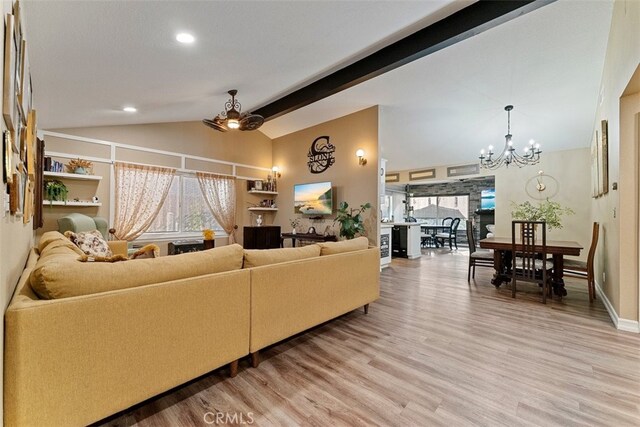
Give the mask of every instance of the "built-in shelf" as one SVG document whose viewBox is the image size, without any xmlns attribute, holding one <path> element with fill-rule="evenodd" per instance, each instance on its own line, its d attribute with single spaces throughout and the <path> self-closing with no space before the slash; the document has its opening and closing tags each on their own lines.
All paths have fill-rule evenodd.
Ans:
<svg viewBox="0 0 640 427">
<path fill-rule="evenodd" d="M 102 203 L 89 202 L 63 201 L 53 201 L 43 200 L 43 205 L 48 206 L 62 206 L 85 207 L 98 207 L 102 206 Z"/>
<path fill-rule="evenodd" d="M 102 179 L 102 176 L 92 175 L 88 175 L 69 173 L 58 172 L 44 171 L 43 175 L 46 177 L 52 177 L 65 179 L 82 180 L 93 180 L 98 181 Z"/>
<path fill-rule="evenodd" d="M 251 207 L 247 209 L 251 211 L 278 211 L 278 208 L 260 207 Z"/>
<path fill-rule="evenodd" d="M 278 192 L 276 191 L 271 191 L 253 190 L 249 190 L 248 193 L 251 194 L 271 195 L 278 195 Z"/>
</svg>

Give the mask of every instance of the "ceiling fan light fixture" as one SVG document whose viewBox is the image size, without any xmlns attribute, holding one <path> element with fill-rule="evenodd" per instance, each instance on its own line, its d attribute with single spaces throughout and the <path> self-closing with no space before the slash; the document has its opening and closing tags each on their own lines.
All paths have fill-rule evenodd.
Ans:
<svg viewBox="0 0 640 427">
<path fill-rule="evenodd" d="M 230 130 L 250 131 L 258 129 L 264 122 L 264 118 L 259 115 L 248 113 L 241 113 L 241 104 L 234 98 L 238 91 L 236 89 L 227 91 L 231 97 L 225 104 L 225 110 L 212 119 L 204 119 L 202 123 L 216 130 L 223 132 Z"/>
</svg>

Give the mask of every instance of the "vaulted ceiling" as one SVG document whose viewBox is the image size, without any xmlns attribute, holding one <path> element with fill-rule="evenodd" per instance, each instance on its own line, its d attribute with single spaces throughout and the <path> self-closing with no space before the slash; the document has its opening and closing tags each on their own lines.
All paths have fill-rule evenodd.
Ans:
<svg viewBox="0 0 640 427">
<path fill-rule="evenodd" d="M 35 98 L 40 128 L 54 128 L 197 120 L 218 114 L 227 98 L 226 90 L 237 87 L 244 110 L 252 110 L 346 65 L 465 6 L 468 2 L 433 1 L 271 2 L 203 2 L 27 1 L 24 5 Z M 547 151 L 588 146 L 596 108 L 613 3 L 609 1 L 579 2 L 561 0 L 352 88 L 266 123 L 260 130 L 274 138 L 373 105 L 382 106 L 380 133 L 383 153 L 394 170 L 471 161 L 482 146 L 501 144 L 506 128 L 505 104 L 514 104 L 513 132 L 516 142 L 535 138 Z M 196 35 L 194 45 L 180 45 L 174 35 L 182 30 Z M 121 111 L 126 104 L 139 108 L 135 115 Z"/>
</svg>

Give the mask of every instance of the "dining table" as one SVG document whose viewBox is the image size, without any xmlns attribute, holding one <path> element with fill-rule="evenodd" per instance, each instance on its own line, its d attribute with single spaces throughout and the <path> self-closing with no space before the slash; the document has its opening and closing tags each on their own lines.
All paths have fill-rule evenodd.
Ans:
<svg viewBox="0 0 640 427">
<path fill-rule="evenodd" d="M 489 237 L 479 241 L 479 246 L 484 249 L 492 249 L 494 252 L 494 266 L 495 272 L 491 283 L 498 288 L 503 283 L 511 281 L 512 255 L 512 237 Z M 564 256 L 579 256 L 583 248 L 578 242 L 572 241 L 566 241 L 546 240 L 546 253 L 552 256 L 553 262 L 552 282 L 554 294 L 561 297 L 567 295 L 563 280 L 564 260 Z M 535 248 L 536 251 L 542 252 L 542 244 L 540 241 Z M 522 250 L 522 244 L 516 243 L 516 251 Z"/>
<path fill-rule="evenodd" d="M 446 232 L 448 233 L 452 226 L 448 225 L 439 225 L 421 224 L 421 231 L 428 235 L 430 235 L 436 247 L 440 247 L 439 246 L 437 241 L 434 236 L 440 232 Z"/>
</svg>

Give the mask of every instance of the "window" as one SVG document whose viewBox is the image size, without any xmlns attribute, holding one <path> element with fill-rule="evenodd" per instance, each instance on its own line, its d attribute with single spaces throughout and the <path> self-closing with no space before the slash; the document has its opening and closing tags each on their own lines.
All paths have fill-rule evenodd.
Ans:
<svg viewBox="0 0 640 427">
<path fill-rule="evenodd" d="M 459 230 L 466 230 L 466 225 L 465 220 L 467 220 L 469 215 L 469 195 L 456 195 L 454 196 L 430 196 L 412 197 L 410 201 L 410 205 L 413 209 L 412 216 L 420 222 L 435 225 L 441 224 L 443 219 L 449 217 L 461 219 Z"/>
<path fill-rule="evenodd" d="M 184 234 L 193 233 L 199 235 L 203 229 L 209 228 L 223 233 L 222 229 L 215 220 L 202 194 L 197 178 L 193 176 L 183 175 L 176 175 L 173 181 L 168 194 L 159 213 L 145 234 L 154 233 L 163 233 Z"/>
</svg>

